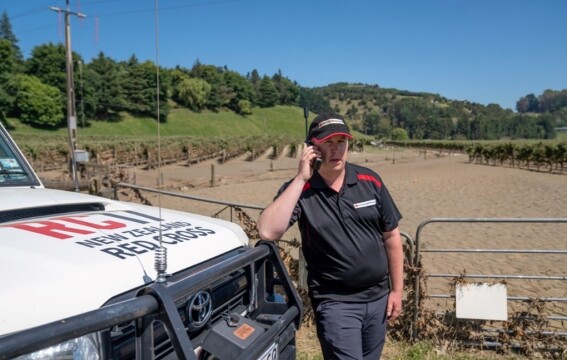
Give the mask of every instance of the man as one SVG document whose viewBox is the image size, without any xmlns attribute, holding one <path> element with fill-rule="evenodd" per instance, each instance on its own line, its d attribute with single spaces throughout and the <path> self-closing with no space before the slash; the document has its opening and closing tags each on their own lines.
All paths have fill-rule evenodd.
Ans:
<svg viewBox="0 0 567 360">
<path fill-rule="evenodd" d="M 298 167 L 297 175 L 281 187 L 273 203 L 263 210 L 258 222 L 259 234 L 262 239 L 274 241 L 280 239 L 288 228 L 298 221 L 302 239 L 302 250 L 307 263 L 309 295 L 314 309 L 318 336 L 325 359 L 379 359 L 384 345 L 387 323 L 396 319 L 402 310 L 403 276 L 403 252 L 398 224 L 401 215 L 380 177 L 374 171 L 348 162 L 348 143 L 352 136 L 341 115 L 333 113 L 322 113 L 314 119 L 309 127 L 308 142 L 315 144 L 304 149 Z M 319 169 L 315 170 L 312 165 L 316 158 L 320 158 L 322 162 Z"/>
</svg>

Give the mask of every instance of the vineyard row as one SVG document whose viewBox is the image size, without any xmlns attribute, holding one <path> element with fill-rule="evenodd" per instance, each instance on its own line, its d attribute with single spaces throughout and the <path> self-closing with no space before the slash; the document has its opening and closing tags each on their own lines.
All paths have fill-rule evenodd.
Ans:
<svg viewBox="0 0 567 360">
<path fill-rule="evenodd" d="M 184 162 L 189 165 L 208 159 L 217 159 L 221 163 L 245 154 L 250 154 L 249 160 L 254 160 L 268 149 L 273 147 L 274 155 L 278 154 L 286 145 L 300 142 L 287 136 L 249 136 L 251 137 L 216 138 L 167 137 L 160 140 L 139 138 L 113 140 L 94 137 L 81 139 L 81 148 L 89 153 L 89 163 L 117 167 L 141 166 L 148 168 L 155 168 L 160 160 L 163 165 L 173 163 Z M 29 136 L 19 140 L 20 147 L 32 164 L 34 168 L 40 171 L 46 171 L 63 169 L 68 166 L 70 158 L 69 145 L 64 137 L 39 137 Z M 290 149 L 296 149 L 293 144 Z"/>
<path fill-rule="evenodd" d="M 507 166 L 561 173 L 566 172 L 565 165 L 567 162 L 567 141 L 511 141 L 507 142 L 499 141 L 472 142 L 460 141 L 392 141 L 387 144 L 396 146 L 435 150 L 464 152 L 468 154 L 470 163 L 475 162 L 481 164 Z"/>
</svg>

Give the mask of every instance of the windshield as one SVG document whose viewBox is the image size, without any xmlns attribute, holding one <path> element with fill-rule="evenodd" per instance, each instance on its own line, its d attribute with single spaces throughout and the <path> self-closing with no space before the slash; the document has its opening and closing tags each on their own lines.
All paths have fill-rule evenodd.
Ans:
<svg viewBox="0 0 567 360">
<path fill-rule="evenodd" d="M 0 187 L 29 186 L 41 186 L 41 183 L 27 163 L 17 147 L 9 136 L 6 130 L 0 125 Z"/>
</svg>

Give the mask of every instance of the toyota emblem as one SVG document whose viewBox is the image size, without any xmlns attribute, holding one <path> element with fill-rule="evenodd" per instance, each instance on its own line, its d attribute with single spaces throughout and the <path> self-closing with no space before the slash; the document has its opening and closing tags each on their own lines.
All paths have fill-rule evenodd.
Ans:
<svg viewBox="0 0 567 360">
<path fill-rule="evenodd" d="M 212 300 L 211 294 L 207 291 L 200 291 L 188 302 L 186 308 L 189 328 L 194 330 L 198 329 L 202 327 L 208 322 L 211 317 L 213 311 Z"/>
</svg>

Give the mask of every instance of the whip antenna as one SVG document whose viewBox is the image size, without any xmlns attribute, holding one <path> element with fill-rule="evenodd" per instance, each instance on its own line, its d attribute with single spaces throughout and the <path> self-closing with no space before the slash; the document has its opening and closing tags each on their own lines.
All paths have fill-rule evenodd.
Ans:
<svg viewBox="0 0 567 360">
<path fill-rule="evenodd" d="M 162 214 L 161 195 L 162 182 L 161 163 L 162 161 L 161 156 L 160 111 L 160 82 L 159 65 L 160 67 L 159 58 L 159 27 L 158 4 L 159 0 L 155 0 L 155 29 L 156 67 L 156 95 L 157 107 L 156 105 L 157 112 L 156 116 L 157 120 L 158 150 L 158 189 L 159 227 L 159 248 L 155 250 L 155 256 L 154 267 L 157 273 L 156 282 L 160 283 L 166 281 L 167 257 L 167 250 L 162 243 Z"/>
</svg>

